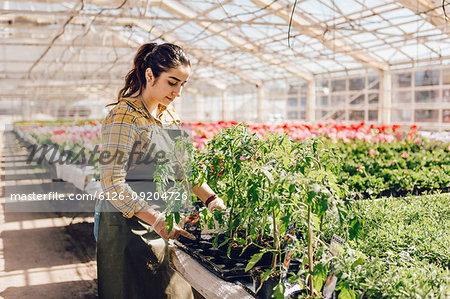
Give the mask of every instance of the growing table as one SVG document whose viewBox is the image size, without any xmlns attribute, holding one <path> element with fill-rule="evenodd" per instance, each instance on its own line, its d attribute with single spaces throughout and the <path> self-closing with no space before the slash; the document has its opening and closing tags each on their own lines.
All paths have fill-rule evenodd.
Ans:
<svg viewBox="0 0 450 299">
<path fill-rule="evenodd" d="M 254 299 L 255 297 L 248 292 L 244 286 L 238 283 L 232 283 L 224 280 L 212 273 L 188 254 L 176 246 L 175 242 L 171 242 L 169 246 L 169 266 L 179 274 L 194 288 L 202 295 L 206 298 L 217 299 L 230 299 L 234 298 L 239 299 Z"/>
</svg>

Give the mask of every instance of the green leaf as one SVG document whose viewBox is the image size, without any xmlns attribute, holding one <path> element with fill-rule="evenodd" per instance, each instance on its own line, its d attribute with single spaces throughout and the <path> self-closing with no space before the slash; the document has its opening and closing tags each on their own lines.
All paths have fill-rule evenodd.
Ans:
<svg viewBox="0 0 450 299">
<path fill-rule="evenodd" d="M 225 245 L 229 242 L 230 238 L 228 237 L 224 238 L 226 239 L 217 247 L 219 248 Z"/>
<path fill-rule="evenodd" d="M 349 231 L 349 235 L 351 240 L 358 239 L 358 238 L 362 233 L 362 226 L 361 221 L 358 217 L 354 217 L 350 220 Z"/>
<path fill-rule="evenodd" d="M 283 283 L 281 281 L 274 289 L 273 297 L 277 299 L 284 299 L 285 297 L 284 298 L 285 287 Z"/>
<path fill-rule="evenodd" d="M 319 184 L 315 183 L 314 183 L 308 186 L 308 198 L 309 202 L 312 202 L 315 197 L 320 193 L 321 187 Z"/>
<path fill-rule="evenodd" d="M 205 219 L 208 215 L 208 213 L 207 209 L 203 209 L 201 213 L 202 213 L 202 214 Z"/>
<path fill-rule="evenodd" d="M 296 274 L 295 275 L 289 276 L 287 279 L 288 282 L 292 283 L 297 282 L 298 279 L 300 279 L 300 275 Z"/>
<path fill-rule="evenodd" d="M 358 257 L 358 258 L 354 263 L 353 261 L 352 267 L 355 267 L 364 263 L 365 259 L 366 258 L 364 254 L 360 252 L 355 250 L 355 252 Z"/>
<path fill-rule="evenodd" d="M 167 218 L 166 216 L 166 220 L 167 230 L 170 235 L 171 230 L 172 232 L 173 226 L 173 216 L 171 213 Z"/>
<path fill-rule="evenodd" d="M 312 214 L 311 217 L 312 222 L 314 226 L 317 230 L 320 228 L 320 218 L 318 217 L 314 214 Z"/>
<path fill-rule="evenodd" d="M 345 286 L 342 286 L 341 291 L 338 297 L 338 299 L 356 299 L 356 295 L 353 289 L 349 288 L 347 285 L 343 285 Z"/>
<path fill-rule="evenodd" d="M 272 185 L 274 183 L 274 179 L 272 175 L 266 167 L 261 167 L 261 170 L 264 174 L 269 180 Z"/>
<path fill-rule="evenodd" d="M 294 193 L 296 186 L 296 185 L 297 184 L 293 183 L 291 184 L 290 184 L 289 188 L 289 192 L 290 194 Z"/>
<path fill-rule="evenodd" d="M 318 148 L 318 144 L 316 140 L 314 140 L 313 143 L 313 148 L 314 152 L 317 152 Z"/>
<path fill-rule="evenodd" d="M 289 163 L 290 161 L 288 157 L 283 157 L 282 159 L 284 168 L 288 168 L 289 167 Z"/>
<path fill-rule="evenodd" d="M 337 250 L 341 253 L 339 254 L 343 254 L 345 253 L 345 249 L 344 251 L 343 247 L 336 243 L 332 243 L 334 244 L 332 246 Z"/>
<path fill-rule="evenodd" d="M 260 253 L 254 254 L 251 258 L 245 269 L 246 273 L 248 271 L 255 266 L 256 263 L 261 259 L 264 254 L 264 252 L 262 252 Z"/>
<path fill-rule="evenodd" d="M 232 188 L 229 188 L 226 193 L 227 195 L 227 202 L 230 203 L 232 202 L 233 196 L 235 192 L 236 191 Z"/>
<path fill-rule="evenodd" d="M 328 199 L 323 199 L 322 197 L 317 203 L 315 207 L 316 213 L 319 215 L 317 216 L 321 216 L 325 215 L 325 214 L 328 209 Z"/>
<path fill-rule="evenodd" d="M 271 272 L 271 270 L 270 269 L 266 269 L 264 273 L 263 274 L 262 273 L 260 278 L 261 278 L 259 287 L 257 288 L 256 293 L 260 290 L 263 285 L 263 283 L 269 279 Z"/>
<path fill-rule="evenodd" d="M 326 265 L 320 264 L 318 264 L 314 266 L 314 272 L 313 276 L 314 284 L 314 288 L 319 291 L 321 290 L 323 285 L 327 278 L 327 269 Z"/>
<path fill-rule="evenodd" d="M 174 215 L 176 224 L 177 223 L 179 223 L 181 219 L 180 213 L 179 212 L 175 212 Z"/>
<path fill-rule="evenodd" d="M 354 262 L 353 261 L 352 267 L 355 267 L 364 263 L 364 258 L 360 257 Z"/>
</svg>

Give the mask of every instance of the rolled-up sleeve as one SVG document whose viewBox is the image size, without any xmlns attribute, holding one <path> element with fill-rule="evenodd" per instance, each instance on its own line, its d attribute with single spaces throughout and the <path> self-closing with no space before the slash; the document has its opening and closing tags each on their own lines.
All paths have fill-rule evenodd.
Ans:
<svg viewBox="0 0 450 299">
<path fill-rule="evenodd" d="M 102 126 L 102 150 L 99 157 L 101 186 L 104 193 L 104 198 L 109 200 L 110 203 L 127 218 L 131 218 L 136 213 L 143 209 L 147 204 L 142 198 L 138 197 L 127 183 L 125 179 L 130 162 L 130 154 L 139 137 L 138 128 L 136 124 L 136 117 L 129 113 L 127 108 L 124 104 L 123 106 L 114 108 L 106 118 Z"/>
</svg>

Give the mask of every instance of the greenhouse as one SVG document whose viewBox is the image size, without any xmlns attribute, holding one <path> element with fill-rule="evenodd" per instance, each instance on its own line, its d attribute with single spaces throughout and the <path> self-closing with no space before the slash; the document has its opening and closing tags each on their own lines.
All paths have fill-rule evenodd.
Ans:
<svg viewBox="0 0 450 299">
<path fill-rule="evenodd" d="M 445 0 L 330 0 L 81 0 L 77 1 L 17 0 L 0 3 L 0 119 L 1 125 L 0 298 L 412 298 L 450 298 L 450 37 L 450 2 Z"/>
</svg>

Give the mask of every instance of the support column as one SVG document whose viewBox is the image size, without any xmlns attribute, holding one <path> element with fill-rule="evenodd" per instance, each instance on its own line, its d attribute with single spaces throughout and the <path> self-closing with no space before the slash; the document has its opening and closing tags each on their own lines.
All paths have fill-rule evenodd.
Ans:
<svg viewBox="0 0 450 299">
<path fill-rule="evenodd" d="M 257 121 L 259 122 L 263 122 L 264 120 L 264 92 L 263 85 L 262 83 L 257 85 L 257 96 L 258 94 L 257 101 Z"/>
<path fill-rule="evenodd" d="M 306 110 L 306 120 L 310 122 L 314 122 L 315 121 L 315 117 L 316 97 L 316 80 L 312 80 L 307 82 L 307 89 Z"/>
<path fill-rule="evenodd" d="M 391 113 L 392 91 L 392 75 L 390 71 L 386 70 L 381 72 L 380 77 L 380 99 L 378 113 L 378 120 L 383 124 L 391 124 Z"/>
</svg>

